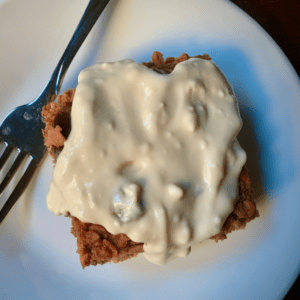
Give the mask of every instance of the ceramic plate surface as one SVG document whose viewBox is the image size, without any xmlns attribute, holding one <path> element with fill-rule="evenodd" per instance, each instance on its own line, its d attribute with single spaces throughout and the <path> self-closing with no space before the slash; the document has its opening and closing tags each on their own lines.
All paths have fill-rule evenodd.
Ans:
<svg viewBox="0 0 300 300">
<path fill-rule="evenodd" d="M 69 69 L 62 88 L 75 87 L 79 71 L 93 63 L 131 58 L 139 62 L 150 60 L 153 50 L 161 51 L 166 56 L 177 56 L 184 52 L 194 55 L 208 53 L 219 66 L 232 84 L 240 104 L 241 113 L 244 123 L 239 139 L 248 156 L 247 164 L 261 216 L 247 225 L 246 229 L 231 233 L 224 242 L 207 241 L 193 248 L 189 257 L 176 259 L 164 267 L 150 264 L 141 254 L 136 258 L 117 265 L 110 264 L 82 269 L 76 251 L 76 240 L 70 233 L 70 220 L 62 216 L 58 217 L 47 210 L 46 197 L 52 174 L 53 166 L 50 158 L 46 158 L 26 191 L 0 228 L 0 299 L 275 299 L 282 299 L 299 273 L 300 247 L 299 231 L 300 191 L 300 117 L 300 90 L 299 79 L 291 65 L 275 42 L 247 15 L 230 2 L 218 0 L 152 1 L 112 0 L 105 13 L 96 25 Z M 7 0 L 0 2 L 0 121 L 15 107 L 33 100 L 42 91 L 67 44 L 88 2 L 84 0 Z"/>
</svg>

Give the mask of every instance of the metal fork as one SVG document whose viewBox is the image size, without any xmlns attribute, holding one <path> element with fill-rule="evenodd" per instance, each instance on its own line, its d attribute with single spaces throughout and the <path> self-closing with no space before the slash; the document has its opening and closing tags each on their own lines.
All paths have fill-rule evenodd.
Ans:
<svg viewBox="0 0 300 300">
<path fill-rule="evenodd" d="M 31 159 L 23 175 L 0 211 L 0 225 L 25 189 L 33 176 L 34 173 L 45 154 L 46 150 L 43 139 L 42 131 L 45 126 L 41 116 L 42 107 L 48 103 L 55 100 L 60 90 L 64 76 L 71 62 L 90 31 L 109 1 L 110 0 L 90 0 L 88 5 L 68 45 L 44 90 L 38 98 L 26 105 L 19 106 L 10 113 L 1 124 L 0 129 L 0 141 L 5 141 L 6 147 L 0 159 L 0 171 L 15 147 L 18 149 L 18 154 L 8 172 L 0 185 L 0 196 L 9 183 L 20 166 L 27 154 Z"/>
</svg>

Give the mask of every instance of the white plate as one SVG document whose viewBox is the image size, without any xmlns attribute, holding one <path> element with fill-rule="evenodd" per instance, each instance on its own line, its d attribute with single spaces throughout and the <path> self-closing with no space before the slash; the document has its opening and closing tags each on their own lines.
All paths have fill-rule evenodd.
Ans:
<svg viewBox="0 0 300 300">
<path fill-rule="evenodd" d="M 76 250 L 76 240 L 70 233 L 70 219 L 62 217 L 57 217 L 47 210 L 45 199 L 52 174 L 51 160 L 47 158 L 27 190 L 0 228 L 0 299 L 7 299 L 265 299 L 282 299 L 299 273 L 300 177 L 300 122 L 299 79 L 289 62 L 274 41 L 246 14 L 229 2 L 220 0 L 158 1 L 123 1 L 111 1 L 105 14 L 98 23 L 75 59 L 65 79 L 63 89 L 75 86 L 78 72 L 83 68 L 95 62 L 132 58 L 140 62 L 149 60 L 153 51 L 158 50 L 169 56 L 176 56 L 184 52 L 192 55 L 209 53 L 231 82 L 240 101 L 241 113 L 244 120 L 244 128 L 240 135 L 240 142 L 248 153 L 248 166 L 255 190 L 261 217 L 251 222 L 245 229 L 230 234 L 226 240 L 217 244 L 212 241 L 207 241 L 194 248 L 190 256 L 176 260 L 163 267 L 150 264 L 142 255 L 125 263 L 91 267 L 82 270 Z M 15 106 L 28 102 L 38 95 L 46 83 L 72 34 L 88 1 L 78 0 L 5 0 L 1 0 L 0 8 L 0 121 Z"/>
</svg>

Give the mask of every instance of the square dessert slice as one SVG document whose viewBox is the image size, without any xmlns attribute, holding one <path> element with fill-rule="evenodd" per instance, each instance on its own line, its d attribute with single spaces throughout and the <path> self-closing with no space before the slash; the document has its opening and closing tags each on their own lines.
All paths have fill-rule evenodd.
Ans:
<svg viewBox="0 0 300 300">
<path fill-rule="evenodd" d="M 83 268 L 90 265 L 103 264 L 107 262 L 112 262 L 116 263 L 131 258 L 144 251 L 144 243 L 132 241 L 125 233 L 113 234 L 109 233 L 104 227 L 98 224 L 80 221 L 77 217 L 68 214 L 72 219 L 72 227 L 71 232 L 77 239 L 78 252 L 80 256 L 80 260 Z M 45 144 L 48 148 L 49 155 L 53 158 L 53 162 L 56 163 L 58 156 L 63 149 L 65 141 L 67 140 L 71 129 L 71 112 L 72 104 L 75 93 L 75 89 L 70 89 L 58 97 L 57 102 L 50 103 L 44 107 L 42 112 L 46 125 L 44 133 Z M 226 239 L 228 233 L 232 231 L 245 228 L 246 224 L 250 221 L 259 216 L 255 203 L 251 196 L 252 192 L 251 185 L 246 169 L 243 167 L 238 178 L 238 191 L 232 211 L 227 217 L 218 233 L 208 237 L 217 241 Z M 171 74 L 176 65 L 187 60 L 192 57 L 184 53 L 177 58 L 169 57 L 165 60 L 160 52 L 153 52 L 152 61 L 142 64 L 160 74 Z M 207 60 L 211 60 L 208 55 L 200 55 L 195 57 Z"/>
</svg>

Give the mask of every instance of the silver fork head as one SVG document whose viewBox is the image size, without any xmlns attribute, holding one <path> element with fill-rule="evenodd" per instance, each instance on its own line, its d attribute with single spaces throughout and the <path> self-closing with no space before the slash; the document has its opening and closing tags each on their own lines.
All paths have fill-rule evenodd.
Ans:
<svg viewBox="0 0 300 300">
<path fill-rule="evenodd" d="M 8 185 L 24 159 L 28 154 L 31 158 L 31 161 L 27 167 L 27 169 L 3 207 L 0 212 L 0 225 L 10 210 L 16 202 L 30 181 L 38 165 L 46 151 L 46 147 L 44 144 L 42 131 L 45 125 L 43 122 L 41 114 L 41 107 L 32 103 L 32 104 L 21 106 L 17 108 L 9 114 L 0 126 L 0 140 L 4 141 L 7 145 L 6 149 L 0 158 L 0 171 L 11 154 L 14 148 L 17 148 L 19 152 L 17 156 L 2 182 L 0 184 L 0 196 Z"/>
<path fill-rule="evenodd" d="M 43 138 L 42 129 L 46 126 L 43 122 L 41 114 L 42 108 L 37 102 L 21 106 L 20 106 L 13 110 L 5 119 L 2 123 L 0 127 L 0 139 L 4 140 L 8 145 L 12 145 L 18 148 L 22 152 L 30 153 L 34 158 L 39 159 L 44 155 L 46 149 L 44 145 Z"/>
</svg>

